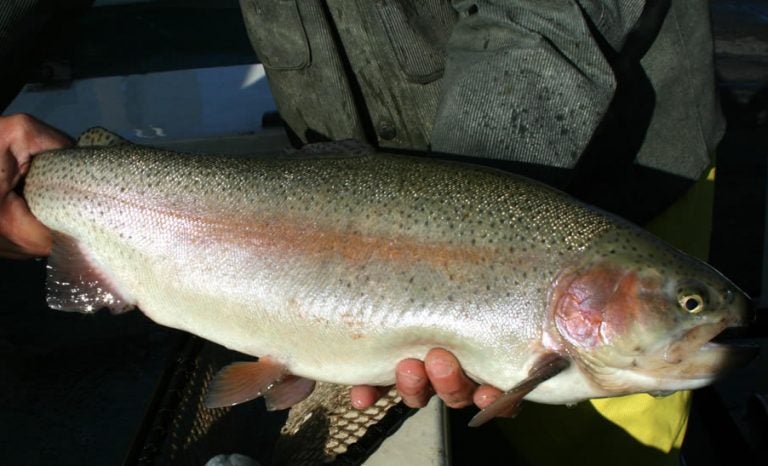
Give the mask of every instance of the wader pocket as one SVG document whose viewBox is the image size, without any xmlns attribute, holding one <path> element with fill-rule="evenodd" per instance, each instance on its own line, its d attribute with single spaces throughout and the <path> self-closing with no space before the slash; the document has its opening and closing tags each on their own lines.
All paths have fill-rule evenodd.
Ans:
<svg viewBox="0 0 768 466">
<path fill-rule="evenodd" d="M 424 84 L 437 80 L 442 76 L 445 62 L 445 47 L 452 28 L 458 17 L 448 2 L 441 0 L 429 0 L 409 2 L 394 0 L 377 0 L 376 8 L 390 45 L 402 72 L 409 81 Z"/>
<path fill-rule="evenodd" d="M 241 0 L 241 6 L 248 33 L 254 47 L 258 52 L 259 59 L 266 67 L 279 70 L 290 70 L 301 69 L 309 66 L 311 59 L 307 37 L 296 0 Z"/>
</svg>

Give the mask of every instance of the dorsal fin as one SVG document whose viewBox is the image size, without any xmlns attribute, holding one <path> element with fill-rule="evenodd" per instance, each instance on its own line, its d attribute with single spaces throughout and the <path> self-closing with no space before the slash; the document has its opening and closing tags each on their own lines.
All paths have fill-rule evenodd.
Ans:
<svg viewBox="0 0 768 466">
<path fill-rule="evenodd" d="M 369 154 L 374 151 L 373 147 L 367 144 L 354 139 L 349 139 L 345 140 L 314 143 L 305 145 L 299 149 L 288 149 L 284 155 L 294 157 L 314 157 L 318 156 L 339 157 L 345 157 Z"/>
<path fill-rule="evenodd" d="M 77 141 L 77 146 L 82 147 L 97 147 L 121 145 L 131 144 L 131 142 L 112 132 L 102 127 L 93 127 L 83 132 L 79 137 Z"/>
</svg>

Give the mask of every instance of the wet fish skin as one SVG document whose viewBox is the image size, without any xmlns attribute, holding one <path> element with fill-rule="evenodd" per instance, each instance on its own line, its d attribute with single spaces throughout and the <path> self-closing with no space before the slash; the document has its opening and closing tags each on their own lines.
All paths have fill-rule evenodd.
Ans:
<svg viewBox="0 0 768 466">
<path fill-rule="evenodd" d="M 696 388 L 708 383 L 732 362 L 733 350 L 706 343 L 724 328 L 747 324 L 746 298 L 740 290 L 707 265 L 678 252 L 638 228 L 533 181 L 502 172 L 455 163 L 377 153 L 295 156 L 264 159 L 180 154 L 135 146 L 61 150 L 35 157 L 24 192 L 33 213 L 56 233 L 49 283 L 49 304 L 59 309 L 91 312 L 102 306 L 120 310 L 136 306 L 159 324 L 182 329 L 247 354 L 269 357 L 300 377 L 342 384 L 391 384 L 396 362 L 409 357 L 421 358 L 436 345 L 454 352 L 471 378 L 508 390 L 522 384 L 544 357 L 554 354 L 573 363 L 523 396 L 544 403 L 570 403 L 593 397 Z M 688 295 L 701 297 L 703 309 L 685 309 Z"/>
</svg>

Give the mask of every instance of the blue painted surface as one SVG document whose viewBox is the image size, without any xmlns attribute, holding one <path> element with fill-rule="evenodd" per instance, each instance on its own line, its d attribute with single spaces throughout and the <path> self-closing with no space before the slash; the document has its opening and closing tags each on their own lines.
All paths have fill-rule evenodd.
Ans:
<svg viewBox="0 0 768 466">
<path fill-rule="evenodd" d="M 209 68 L 76 80 L 66 89 L 41 89 L 28 85 L 7 108 L 5 114 L 26 112 L 74 136 L 93 126 L 103 126 L 130 140 L 147 142 L 156 141 L 168 141 L 248 133 L 260 130 L 263 113 L 276 110 L 261 64 L 253 64 L 213 68 Z"/>
</svg>

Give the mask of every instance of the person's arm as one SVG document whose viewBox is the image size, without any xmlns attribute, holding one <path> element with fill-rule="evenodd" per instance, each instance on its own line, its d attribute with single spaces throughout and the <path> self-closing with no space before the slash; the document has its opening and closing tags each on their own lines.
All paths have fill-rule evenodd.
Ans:
<svg viewBox="0 0 768 466">
<path fill-rule="evenodd" d="M 57 130 L 27 115 L 20 114 L 9 116 L 0 116 L 0 257 L 18 259 L 44 256 L 49 253 L 51 245 L 51 237 L 48 229 L 33 216 L 22 197 L 17 194 L 14 190 L 29 169 L 31 160 L 34 154 L 71 145 L 71 139 Z"/>
</svg>

